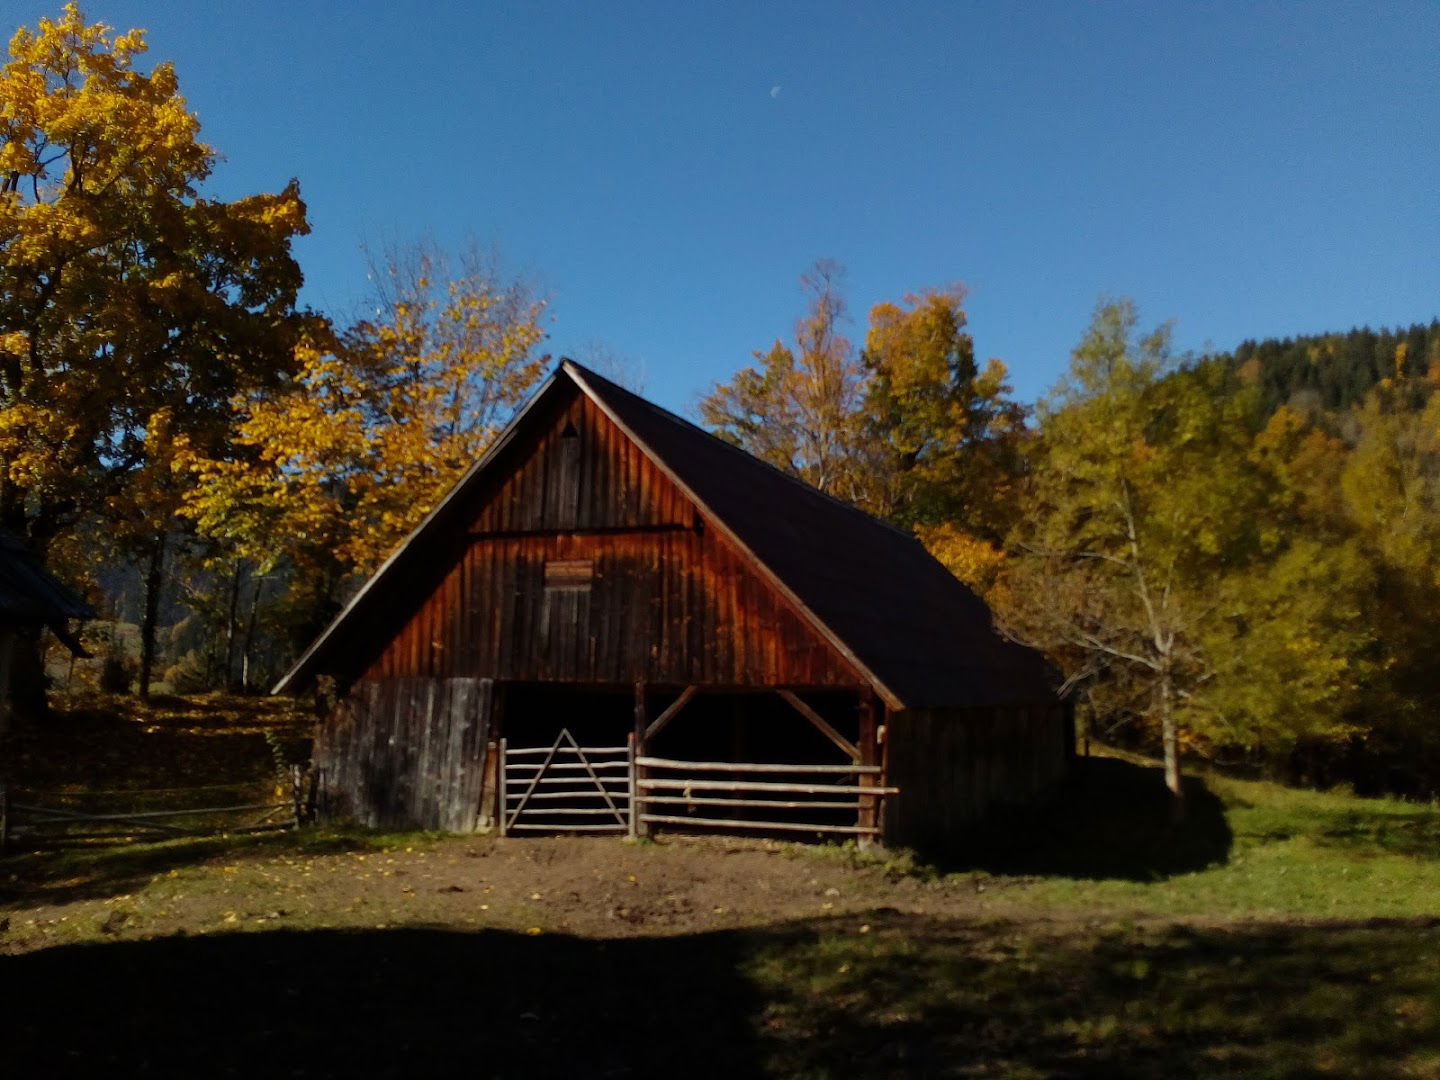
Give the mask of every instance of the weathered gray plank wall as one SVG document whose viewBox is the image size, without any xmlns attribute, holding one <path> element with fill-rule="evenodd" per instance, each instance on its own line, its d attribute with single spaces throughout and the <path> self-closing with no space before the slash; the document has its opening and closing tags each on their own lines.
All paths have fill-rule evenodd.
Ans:
<svg viewBox="0 0 1440 1080">
<path fill-rule="evenodd" d="M 494 680 L 473 678 L 399 678 L 358 683 L 319 728 L 314 755 L 319 774 L 317 810 L 325 820 L 350 820 L 366 826 L 420 828 L 458 832 L 473 831 L 480 821 L 485 760 L 494 702 Z"/>
<path fill-rule="evenodd" d="M 909 710 L 894 716 L 887 732 L 887 782 L 902 789 L 885 806 L 885 835 L 887 842 L 912 845 L 965 839 L 967 828 L 976 826 L 1006 806 L 1031 806 L 1066 775 L 1073 755 L 1073 735 L 1066 705 L 950 710 Z"/>
</svg>

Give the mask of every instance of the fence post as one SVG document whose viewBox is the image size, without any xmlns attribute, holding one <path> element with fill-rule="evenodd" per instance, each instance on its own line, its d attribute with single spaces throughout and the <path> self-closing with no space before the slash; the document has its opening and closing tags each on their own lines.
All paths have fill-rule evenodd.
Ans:
<svg viewBox="0 0 1440 1080">
<path fill-rule="evenodd" d="M 639 835 L 639 819 L 640 809 L 636 767 L 637 747 L 637 736 L 632 732 L 627 735 L 628 753 L 629 811 L 629 820 L 628 835 L 630 839 L 637 839 Z"/>
<path fill-rule="evenodd" d="M 508 812 L 506 774 L 507 758 L 507 742 L 506 738 L 500 738 L 498 747 L 497 792 L 498 814 L 497 826 L 499 836 L 503 837 L 507 835 L 507 826 Z"/>
<path fill-rule="evenodd" d="M 643 820 L 645 808 L 641 790 L 641 782 L 647 775 L 647 770 L 640 766 L 635 759 L 648 753 L 646 734 L 649 724 L 647 708 L 647 688 L 644 681 L 636 681 L 634 689 L 634 726 L 631 744 L 632 754 L 631 780 L 632 790 L 631 811 L 634 837 L 650 837 L 653 831 L 650 824 Z"/>
<path fill-rule="evenodd" d="M 292 803 L 294 827 L 298 829 L 303 823 L 303 794 L 304 790 L 302 772 L 302 767 L 298 764 L 290 764 L 290 772 L 292 795 Z"/>
<path fill-rule="evenodd" d="M 318 796 L 320 768 L 312 765 L 309 770 L 308 777 L 309 781 L 305 804 L 305 819 L 308 824 L 317 821 L 318 809 Z"/>
</svg>

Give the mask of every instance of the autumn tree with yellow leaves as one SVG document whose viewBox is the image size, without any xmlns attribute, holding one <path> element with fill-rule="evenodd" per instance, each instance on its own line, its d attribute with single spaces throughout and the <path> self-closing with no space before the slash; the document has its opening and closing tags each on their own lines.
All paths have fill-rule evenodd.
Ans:
<svg viewBox="0 0 1440 1080">
<path fill-rule="evenodd" d="M 823 259 L 800 280 L 810 299 L 807 312 L 797 321 L 793 345 L 778 341 L 728 383 L 718 385 L 698 403 L 702 419 L 717 435 L 826 492 L 903 526 L 920 526 L 924 535 L 943 536 L 952 549 L 969 539 L 993 553 L 1010 520 L 1009 506 L 1026 411 L 1011 399 L 1004 364 L 992 359 L 982 370 L 976 362 L 959 286 L 931 290 L 872 308 L 865 346 L 858 354 L 846 334 L 847 310 L 839 265 Z"/>
<path fill-rule="evenodd" d="M 821 259 L 801 277 L 801 287 L 809 298 L 807 311 L 797 320 L 792 345 L 777 339 L 770 349 L 754 353 L 757 364 L 740 370 L 729 383 L 716 385 L 699 403 L 700 417 L 718 436 L 824 492 L 852 502 L 864 502 L 863 421 L 863 369 L 845 332 L 847 305 L 841 287 L 844 269 L 834 260 Z"/>
<path fill-rule="evenodd" d="M 1002 538 L 1013 518 L 1015 482 L 1024 435 L 1025 409 L 1011 398 L 1006 365 L 992 357 L 983 368 L 978 364 L 963 305 L 965 288 L 955 285 L 905 297 L 903 304 L 880 303 L 870 311 L 870 323 L 862 358 L 868 376 L 863 404 L 866 434 L 874 446 L 870 504 L 874 512 L 905 525 L 961 527 L 973 535 L 994 540 Z"/>
<path fill-rule="evenodd" d="M 298 603 L 297 640 L 308 639 L 333 612 L 347 582 L 374 569 L 480 456 L 544 374 L 548 358 L 537 352 L 545 333 L 545 305 L 521 282 L 504 280 L 489 262 L 474 253 L 454 262 L 432 244 L 405 251 L 393 250 L 373 266 L 375 316 L 339 333 L 318 327 L 296 349 L 297 373 L 281 392 L 241 399 L 233 453 L 221 458 L 185 448 L 180 465 L 193 480 L 183 511 L 226 558 L 247 560 L 262 572 L 286 565 Z"/>
<path fill-rule="evenodd" d="M 0 526 L 22 537 L 42 557 L 61 533 L 87 514 L 111 525 L 158 568 L 180 491 L 161 461 L 175 438 L 219 454 L 229 437 L 234 400 L 263 392 L 292 368 L 299 323 L 294 304 L 302 275 L 291 253 L 291 240 L 307 231 L 305 208 L 293 181 L 280 192 L 227 202 L 205 197 L 200 188 L 217 163 L 166 62 L 143 71 L 144 33 L 118 34 L 69 4 L 60 16 L 14 34 L 0 79 Z M 34 647 L 16 680 L 32 708 L 43 707 Z"/>
</svg>

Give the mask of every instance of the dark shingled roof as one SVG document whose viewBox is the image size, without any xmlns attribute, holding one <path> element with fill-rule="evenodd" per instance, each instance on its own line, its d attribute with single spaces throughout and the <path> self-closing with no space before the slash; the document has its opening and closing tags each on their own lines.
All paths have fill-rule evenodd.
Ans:
<svg viewBox="0 0 1440 1080">
<path fill-rule="evenodd" d="M 72 618 L 91 618 L 94 614 L 92 609 L 45 570 L 39 560 L 17 540 L 5 534 L 0 534 L 0 623 L 56 623 Z"/>
<path fill-rule="evenodd" d="M 934 559 L 913 536 L 826 495 L 567 359 L 530 405 L 562 380 L 572 381 L 637 442 L 646 453 L 706 510 L 713 523 L 745 548 L 779 588 L 790 595 L 824 635 L 873 679 L 877 691 L 898 708 L 1039 704 L 1056 700 L 1050 670 L 1040 653 L 1004 640 L 993 628 L 988 607 Z M 525 408 L 493 448 L 393 555 L 276 687 L 277 693 L 297 687 L 312 677 L 323 647 L 426 532 L 445 527 L 446 507 L 479 479 L 530 407 Z"/>
<path fill-rule="evenodd" d="M 1040 653 L 1004 640 L 993 628 L 989 608 L 909 534 L 824 494 L 675 415 L 578 366 L 576 379 L 762 563 L 870 673 L 906 707 L 991 705 L 1039 703 L 1055 698 L 1046 662 Z"/>
</svg>

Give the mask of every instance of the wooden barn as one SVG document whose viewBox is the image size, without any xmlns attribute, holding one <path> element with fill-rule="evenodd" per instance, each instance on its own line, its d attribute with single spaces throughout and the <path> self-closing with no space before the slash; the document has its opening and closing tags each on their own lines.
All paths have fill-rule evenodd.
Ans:
<svg viewBox="0 0 1440 1080">
<path fill-rule="evenodd" d="M 1055 694 L 1043 658 L 996 635 L 986 606 L 936 562 L 912 536 L 817 491 L 572 362 L 564 360 L 489 451 L 378 571 L 275 688 L 278 693 L 303 691 L 321 681 L 335 705 L 319 726 L 314 757 L 320 814 L 369 824 L 453 830 L 649 832 L 658 828 L 780 831 L 915 844 L 958 838 L 998 810 L 1034 804 L 1065 774 L 1073 753 L 1072 715 Z"/>
</svg>

